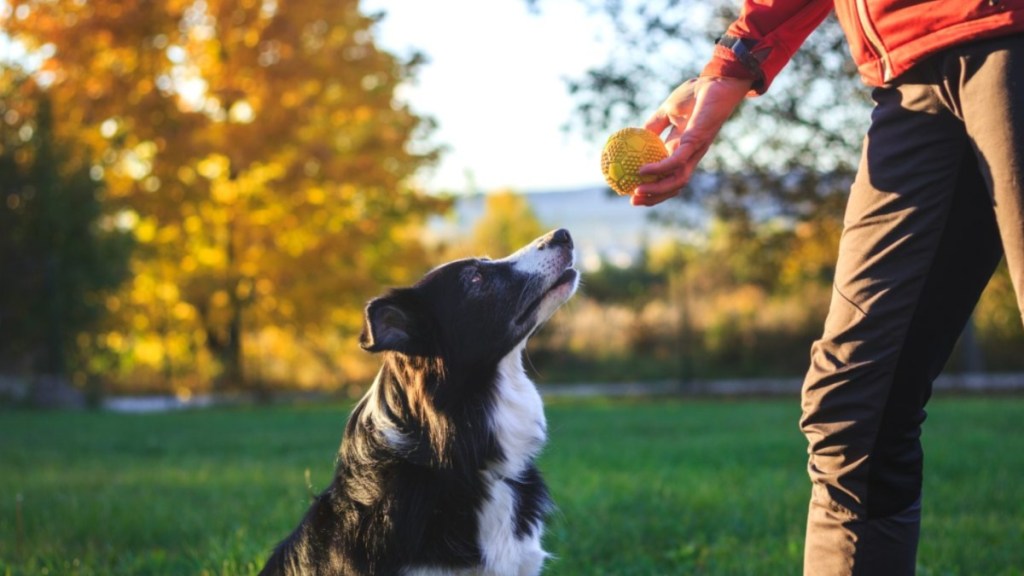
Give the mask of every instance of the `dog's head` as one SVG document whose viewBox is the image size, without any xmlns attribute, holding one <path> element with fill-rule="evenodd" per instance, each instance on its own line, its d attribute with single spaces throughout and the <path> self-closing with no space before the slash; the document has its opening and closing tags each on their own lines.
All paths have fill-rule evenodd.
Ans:
<svg viewBox="0 0 1024 576">
<path fill-rule="evenodd" d="M 366 308 L 364 329 L 360 341 L 362 347 L 370 352 L 392 351 L 411 356 L 444 358 L 446 362 L 465 363 L 493 362 L 507 355 L 553 314 L 577 290 L 578 274 L 574 267 L 573 242 L 567 230 L 559 229 L 542 236 L 508 257 L 498 260 L 479 258 L 454 261 L 434 269 L 413 286 L 394 290 L 370 302 Z"/>
</svg>

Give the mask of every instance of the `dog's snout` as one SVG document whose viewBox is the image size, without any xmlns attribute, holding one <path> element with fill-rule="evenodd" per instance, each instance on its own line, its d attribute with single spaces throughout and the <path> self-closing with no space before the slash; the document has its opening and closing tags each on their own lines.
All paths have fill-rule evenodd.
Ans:
<svg viewBox="0 0 1024 576">
<path fill-rule="evenodd" d="M 541 241 L 538 247 L 544 249 L 550 246 L 563 246 L 569 249 L 573 249 L 573 240 L 567 229 L 557 229 L 546 235 Z"/>
</svg>

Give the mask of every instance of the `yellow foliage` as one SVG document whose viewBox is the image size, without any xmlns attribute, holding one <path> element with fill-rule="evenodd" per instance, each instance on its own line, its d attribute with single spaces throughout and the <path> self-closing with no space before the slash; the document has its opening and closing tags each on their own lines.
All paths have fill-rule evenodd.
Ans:
<svg viewBox="0 0 1024 576">
<path fill-rule="evenodd" d="M 741 285 L 729 292 L 716 295 L 713 299 L 711 308 L 725 315 L 749 318 L 753 317 L 763 306 L 769 295 L 761 288 L 751 285 Z"/>
<path fill-rule="evenodd" d="M 149 328 L 150 324 L 149 319 L 145 315 L 141 314 L 135 314 L 132 319 L 132 328 L 137 332 L 142 332 Z"/>
<path fill-rule="evenodd" d="M 185 255 L 182 259 L 180 265 L 180 270 L 185 273 L 189 273 L 193 272 L 197 269 L 198 265 L 197 259 L 192 255 Z"/>
<path fill-rule="evenodd" d="M 152 242 L 156 235 L 157 225 L 155 221 L 147 218 L 140 221 L 135 228 L 135 236 L 138 241 L 145 244 Z"/>
<path fill-rule="evenodd" d="M 154 367 L 159 366 L 164 357 L 164 350 L 160 341 L 156 337 L 148 336 L 141 339 L 133 347 L 134 356 L 140 363 Z"/>
<path fill-rule="evenodd" d="M 261 278 L 256 281 L 255 286 L 257 293 L 264 296 L 272 293 L 274 286 L 273 282 L 269 279 L 265 278 Z"/>
<path fill-rule="evenodd" d="M 219 179 L 227 173 L 230 161 L 226 156 L 219 154 L 212 154 L 199 161 L 196 167 L 199 174 L 209 180 L 215 180 Z"/>
<path fill-rule="evenodd" d="M 171 244 L 180 240 L 181 236 L 181 230 L 178 226 L 168 225 L 160 228 L 156 235 L 156 242 L 163 244 Z"/>
<path fill-rule="evenodd" d="M 317 205 L 322 205 L 326 198 L 325 192 L 322 188 L 318 187 L 311 187 L 307 192 L 307 199 L 310 204 Z"/>
<path fill-rule="evenodd" d="M 260 269 L 258 263 L 255 261 L 246 261 L 239 264 L 238 269 L 241 274 L 246 277 L 253 277 L 259 274 Z"/>
<path fill-rule="evenodd" d="M 480 256 L 501 257 L 511 253 L 543 233 L 546 229 L 533 211 L 529 203 L 522 195 L 510 190 L 500 190 L 487 194 L 485 201 L 484 212 L 471 231 L 470 242 L 453 250 L 449 257 L 470 256 Z"/>
<path fill-rule="evenodd" d="M 185 302 L 177 302 L 173 307 L 173 314 L 176 319 L 183 321 L 187 321 L 194 320 L 195 316 L 194 308 Z"/>
<path fill-rule="evenodd" d="M 238 197 L 239 191 L 239 186 L 233 182 L 219 180 L 211 186 L 211 197 L 217 202 L 225 205 L 234 204 Z"/>
<path fill-rule="evenodd" d="M 278 331 L 264 352 L 280 362 L 282 379 L 300 363 L 305 381 L 332 379 L 339 366 L 323 367 L 303 340 L 309 333 L 335 334 L 317 341 L 333 355 L 351 354 L 354 342 L 335 335 L 358 332 L 363 304 L 379 287 L 412 279 L 424 266 L 417 232 L 424 216 L 441 205 L 410 188 L 406 179 L 437 156 L 428 142 L 408 143 L 429 126 L 395 100 L 393 89 L 411 72 L 401 60 L 377 49 L 373 41 L 373 20 L 359 13 L 358 3 L 292 0 L 288 2 L 155 0 L 144 10 L 131 10 L 115 2 L 11 0 L 11 11 L 27 5 L 27 17 L 5 21 L 5 33 L 32 49 L 49 45 L 40 68 L 57 79 L 46 88 L 59 114 L 56 135 L 84 158 L 94 158 L 105 177 L 105 197 L 117 201 L 122 215 L 113 225 L 132 231 L 142 246 L 131 265 L 133 281 L 106 303 L 111 327 L 104 342 L 130 371 L 144 365 L 159 368 L 159 378 L 210 377 L 235 359 L 219 357 L 232 321 L 246 327 L 242 338 L 260 340 L 265 329 Z M 364 356 L 359 357 L 344 369 L 356 371 Z M 374 90 L 361 89 L 366 78 L 372 79 Z M 242 301 L 229 306 L 232 293 Z"/>
<path fill-rule="evenodd" d="M 156 293 L 158 299 L 166 303 L 171 303 L 177 301 L 179 297 L 179 292 L 178 288 L 175 284 L 168 282 L 163 282 L 158 285 Z"/>
<path fill-rule="evenodd" d="M 794 229 L 796 241 L 781 264 L 780 283 L 786 287 L 798 287 L 810 281 L 818 281 L 831 278 L 838 251 L 838 244 L 842 231 L 842 223 L 840 218 L 819 217 L 813 220 L 801 223 Z"/>
<path fill-rule="evenodd" d="M 230 296 L 226 291 L 222 290 L 218 290 L 214 292 L 210 298 L 210 302 L 217 307 L 226 307 L 230 302 Z"/>
<path fill-rule="evenodd" d="M 107 334 L 105 338 L 105 342 L 107 347 L 115 351 L 119 351 L 123 348 L 124 344 L 124 340 L 121 334 L 115 331 Z"/>
<path fill-rule="evenodd" d="M 201 218 L 195 215 L 189 215 L 183 220 L 183 225 L 185 232 L 191 235 L 195 235 L 201 231 L 203 227 L 203 223 Z"/>
<path fill-rule="evenodd" d="M 194 184 L 196 180 L 196 172 L 189 166 L 185 165 L 179 167 L 176 174 L 181 183 L 187 186 L 190 186 Z"/>
<path fill-rule="evenodd" d="M 153 300 L 152 296 L 156 285 L 156 281 L 151 275 L 139 274 L 134 277 L 133 285 L 131 289 L 131 297 L 133 301 L 149 303 Z"/>
<path fill-rule="evenodd" d="M 208 268 L 219 268 L 225 263 L 226 259 L 224 252 L 221 249 L 213 247 L 200 247 L 195 251 L 196 261 L 201 265 Z"/>
</svg>

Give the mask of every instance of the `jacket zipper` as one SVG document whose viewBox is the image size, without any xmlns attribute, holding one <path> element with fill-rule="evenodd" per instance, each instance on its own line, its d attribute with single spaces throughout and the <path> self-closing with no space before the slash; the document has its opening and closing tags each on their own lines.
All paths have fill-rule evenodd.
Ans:
<svg viewBox="0 0 1024 576">
<path fill-rule="evenodd" d="M 855 5 L 859 21 L 866 40 L 879 57 L 882 65 L 883 78 L 883 82 L 888 82 L 892 79 L 891 74 L 891 66 L 889 61 L 889 57 L 870 19 L 867 9 L 867 0 L 856 0 Z"/>
</svg>

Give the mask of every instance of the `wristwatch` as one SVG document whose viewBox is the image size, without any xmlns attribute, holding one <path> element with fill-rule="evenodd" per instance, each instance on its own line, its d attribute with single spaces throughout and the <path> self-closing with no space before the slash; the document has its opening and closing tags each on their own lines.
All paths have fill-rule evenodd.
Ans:
<svg viewBox="0 0 1024 576">
<path fill-rule="evenodd" d="M 763 79 L 763 73 L 761 69 L 761 59 L 750 49 L 758 42 L 755 40 L 736 37 L 726 34 L 724 34 L 717 39 L 716 43 L 732 51 L 738 60 L 755 74 L 757 81 Z"/>
</svg>

